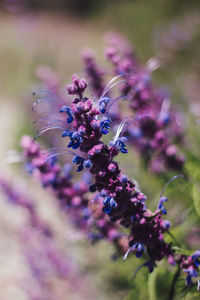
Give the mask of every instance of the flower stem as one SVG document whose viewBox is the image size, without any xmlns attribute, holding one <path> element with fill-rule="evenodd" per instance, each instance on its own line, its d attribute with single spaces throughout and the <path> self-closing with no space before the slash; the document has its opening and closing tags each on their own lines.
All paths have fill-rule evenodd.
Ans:
<svg viewBox="0 0 200 300">
<path fill-rule="evenodd" d="M 180 246 L 180 245 L 177 241 L 173 234 L 169 231 L 167 233 L 174 241 L 176 246 L 177 245 L 179 248 Z"/>
<path fill-rule="evenodd" d="M 169 293 L 168 300 L 173 300 L 173 299 L 175 295 L 175 285 L 180 274 L 180 265 L 178 265 L 178 268 L 175 274 L 174 275 L 171 285 Z"/>
</svg>

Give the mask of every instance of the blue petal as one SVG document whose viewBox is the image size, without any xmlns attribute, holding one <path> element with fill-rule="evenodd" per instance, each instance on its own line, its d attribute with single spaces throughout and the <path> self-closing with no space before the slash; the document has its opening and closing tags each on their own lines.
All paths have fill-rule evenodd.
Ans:
<svg viewBox="0 0 200 300">
<path fill-rule="evenodd" d="M 85 160 L 83 164 L 84 168 L 91 168 L 92 167 L 92 163 L 91 160 Z"/>
<path fill-rule="evenodd" d="M 62 137 L 70 136 L 71 132 L 69 130 L 65 130 L 62 134 Z"/>
<path fill-rule="evenodd" d="M 110 213 L 112 209 L 110 206 L 105 206 L 103 209 L 103 210 L 106 214 L 110 214 Z"/>
</svg>

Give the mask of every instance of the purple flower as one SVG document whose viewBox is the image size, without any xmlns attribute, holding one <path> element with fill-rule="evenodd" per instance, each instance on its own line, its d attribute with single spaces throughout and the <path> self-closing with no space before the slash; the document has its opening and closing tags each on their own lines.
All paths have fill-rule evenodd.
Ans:
<svg viewBox="0 0 200 300">
<path fill-rule="evenodd" d="M 71 135 L 72 134 L 69 130 L 65 130 L 62 134 L 62 137 L 66 137 Z"/>
<path fill-rule="evenodd" d="M 89 169 L 92 167 L 92 163 L 90 159 L 86 160 L 85 160 L 83 164 L 84 168 Z"/>
<path fill-rule="evenodd" d="M 142 244 L 140 243 L 135 243 L 137 244 L 133 244 L 128 250 L 124 256 L 123 258 L 125 261 L 127 257 L 130 252 L 133 251 L 138 258 L 142 256 L 144 252 L 144 248 Z"/>
<path fill-rule="evenodd" d="M 117 204 L 113 198 L 109 196 L 108 196 L 104 199 L 103 203 L 104 205 L 103 210 L 106 214 L 110 214 L 110 213 L 112 210 L 112 208 L 116 208 L 117 206 Z"/>
<path fill-rule="evenodd" d="M 104 97 L 100 99 L 99 104 L 99 108 L 100 112 L 104 114 L 105 113 L 109 102 L 110 102 L 110 98 L 106 97 Z"/>
<path fill-rule="evenodd" d="M 184 270 L 185 273 L 187 273 L 186 281 L 186 285 L 191 286 L 193 283 L 192 279 L 193 277 L 196 278 L 194 277 L 198 278 L 198 273 L 191 265 L 189 268 Z"/>
<path fill-rule="evenodd" d="M 163 220 L 163 224 L 162 222 L 163 227 L 167 230 L 169 230 L 169 229 L 171 226 L 171 222 L 167 220 Z"/>
<path fill-rule="evenodd" d="M 121 184 L 122 183 L 126 184 L 128 181 L 128 176 L 126 175 L 121 175 L 121 179 L 120 177 Z"/>
<path fill-rule="evenodd" d="M 127 141 L 127 138 L 125 137 L 121 137 L 119 138 L 114 142 L 110 142 L 110 145 L 115 147 L 116 149 L 121 151 L 123 153 L 128 153 L 128 149 L 127 151 L 125 142 Z"/>
<path fill-rule="evenodd" d="M 90 205 L 87 197 L 88 187 L 91 183 L 91 175 L 88 183 L 88 178 L 87 178 L 73 184 L 71 180 L 72 175 L 70 165 L 65 165 L 62 169 L 57 162 L 53 165 L 50 163 L 50 159 L 46 160 L 47 156 L 45 155 L 39 165 L 34 163 L 36 159 L 41 156 L 41 151 L 38 145 L 33 143 L 32 139 L 26 136 L 22 138 L 22 143 L 24 150 L 24 155 L 27 161 L 32 165 L 34 165 L 33 174 L 35 176 L 40 180 L 45 188 L 50 187 L 61 205 L 62 210 L 64 208 L 69 218 L 73 223 L 77 227 L 86 233 L 86 236 L 91 239 L 92 242 L 97 241 L 103 238 L 107 239 L 109 241 L 114 241 L 117 251 L 121 251 L 121 239 L 123 237 L 118 229 L 117 224 L 112 223 L 106 216 L 103 210 L 103 205 L 102 200 L 94 200 L 95 209 Z M 73 158 L 73 162 L 78 165 L 78 171 L 82 170 L 84 166 L 89 170 L 93 167 L 90 159 L 85 159 L 77 155 Z M 93 192 L 96 192 L 96 184 L 92 184 L 89 189 Z M 113 201 L 110 204 L 113 208 L 115 205 Z M 48 179 L 52 177 L 53 174 L 54 181 Z M 129 246 L 126 242 L 124 247 Z M 94 233 L 94 227 L 97 232 Z M 42 183 L 45 182 L 45 185 Z"/>
<path fill-rule="evenodd" d="M 82 139 L 79 133 L 77 132 L 71 132 L 69 135 L 70 139 L 70 143 L 68 144 L 68 148 L 76 149 L 79 148 L 80 145 L 82 141 Z"/>
<path fill-rule="evenodd" d="M 75 73 L 72 77 L 73 84 L 72 82 L 72 84 L 67 86 L 67 88 L 66 88 L 69 94 L 73 95 L 77 94 L 81 97 L 87 86 L 87 82 L 83 79 L 79 79 L 77 75 Z"/>
<path fill-rule="evenodd" d="M 100 123 L 100 130 L 102 134 L 108 134 L 110 127 L 111 120 L 108 118 L 103 118 L 101 122 Z"/>
<path fill-rule="evenodd" d="M 68 145 L 68 148 L 72 148 L 75 149 L 79 148 L 80 145 L 82 141 L 81 134 L 80 136 L 79 132 L 72 132 L 68 130 L 66 130 L 62 133 L 62 137 L 70 137 L 70 141 Z"/>
<path fill-rule="evenodd" d="M 192 258 L 196 267 L 199 267 L 200 265 L 200 251 L 199 250 L 195 252 L 192 256 Z"/>
<path fill-rule="evenodd" d="M 129 242 L 129 248 L 124 257 L 126 258 L 129 252 L 133 251 L 138 258 L 145 252 L 149 259 L 145 266 L 152 271 L 156 261 L 160 261 L 165 257 L 175 260 L 175 254 L 171 245 L 164 241 L 164 234 L 170 229 L 170 222 L 162 219 L 167 212 L 163 204 L 167 201 L 167 197 L 160 197 L 158 208 L 155 212 L 150 211 L 145 204 L 146 197 L 126 175 L 122 175 L 119 165 L 115 158 L 120 152 L 127 153 L 126 142 L 128 138 L 120 135 L 126 122 L 122 122 L 113 141 L 108 145 L 102 141 L 102 135 L 108 134 L 111 126 L 111 120 L 108 116 L 107 106 L 111 99 L 110 88 L 121 82 L 113 83 L 116 77 L 106 86 L 100 97 L 98 105 L 83 94 L 87 86 L 86 81 L 74 75 L 72 84 L 67 87 L 68 93 L 76 95 L 71 105 L 60 109 L 66 112 L 67 123 L 71 127 L 63 132 L 63 136 L 68 136 L 70 140 L 68 147 L 74 149 L 79 149 L 80 155 L 75 155 L 72 162 L 78 166 L 78 173 L 85 168 L 89 170 L 93 181 L 89 188 L 91 192 L 100 192 L 100 196 L 96 196 L 94 202 L 98 203 L 94 214 L 99 217 L 93 217 L 92 210 L 88 209 L 88 200 L 82 202 L 83 193 L 80 198 L 78 194 L 81 188 L 78 184 L 72 185 L 65 181 L 60 190 L 60 178 L 56 172 L 52 172 L 54 177 L 47 181 L 57 192 L 60 199 L 64 199 L 67 207 L 82 207 L 81 212 L 75 222 L 78 223 L 80 219 L 88 220 L 99 229 L 98 236 L 106 237 L 111 240 L 118 239 L 119 234 L 115 228 L 119 224 L 129 229 L 129 237 L 125 240 Z M 163 97 L 155 91 L 149 77 L 148 71 L 139 67 L 135 62 L 129 51 L 125 51 L 125 57 L 121 60 L 120 53 L 110 54 L 118 72 L 132 72 L 134 67 L 136 74 L 136 80 L 127 76 L 127 85 L 122 87 L 122 94 L 131 96 L 132 102 L 131 106 L 139 115 L 135 126 L 139 128 L 141 135 L 137 136 L 137 144 L 143 154 L 149 156 L 154 150 L 159 152 L 158 158 L 166 162 L 167 155 L 176 159 L 175 153 L 166 150 L 169 146 L 168 138 L 165 131 L 167 124 L 165 116 L 168 115 L 168 109 L 163 108 Z M 196 270 L 199 265 L 199 256 L 195 255 L 193 263 L 193 273 L 189 265 L 183 267 L 188 274 L 188 283 L 196 274 Z M 48 171 L 54 166 L 48 165 L 47 174 L 53 175 Z M 145 117 L 141 117 L 141 113 L 144 109 Z M 107 111 L 106 117 L 101 116 Z M 162 112 L 164 117 L 158 117 Z M 105 96 L 109 91 L 109 98 Z M 156 99 L 154 104 L 151 99 Z M 45 166 L 40 160 L 40 165 Z M 108 215 L 106 220 L 105 215 Z"/>
<path fill-rule="evenodd" d="M 163 214 L 167 214 L 167 212 L 163 204 L 163 203 L 167 201 L 169 199 L 166 197 L 161 197 L 159 201 L 158 208 L 158 209 L 162 211 Z"/>
<path fill-rule="evenodd" d="M 103 80 L 104 82 L 103 78 L 104 72 L 100 66 L 98 66 L 94 59 L 92 51 L 88 50 L 85 50 L 82 55 L 83 57 L 85 68 L 85 72 L 89 80 L 90 85 L 89 85 L 91 90 L 96 94 L 94 95 L 100 95 L 100 94 L 103 90 L 104 87 Z"/>
<path fill-rule="evenodd" d="M 137 59 L 133 50 L 128 42 L 123 37 L 113 34 L 108 39 L 108 47 L 106 51 L 107 58 L 112 64 L 114 74 L 119 76 L 123 74 L 126 79 L 124 83 L 119 80 L 119 91 L 121 96 L 126 97 L 129 101 L 129 106 L 137 120 L 133 126 L 127 129 L 128 136 L 130 141 L 136 148 L 150 168 L 151 171 L 159 173 L 163 171 L 165 168 L 175 170 L 181 170 L 185 159 L 177 153 L 169 157 L 166 150 L 171 144 L 171 140 L 179 140 L 181 143 L 182 135 L 182 128 L 177 124 L 178 114 L 172 107 L 166 92 L 154 86 L 151 79 L 151 74 L 150 61 L 143 67 Z M 159 132 L 163 131 L 163 137 L 159 139 Z M 111 97 L 111 92 L 109 88 L 109 97 Z M 118 114 L 118 119 L 123 117 Z M 141 115 L 146 115 L 146 117 L 141 118 Z"/>
<path fill-rule="evenodd" d="M 79 172 L 83 170 L 84 166 L 84 159 L 81 157 L 77 155 L 73 157 L 75 158 L 72 159 L 72 163 L 78 165 L 77 173 L 78 172 Z"/>
<path fill-rule="evenodd" d="M 68 124 L 69 123 L 73 122 L 73 115 L 72 111 L 69 107 L 65 105 L 66 106 L 64 106 L 60 109 L 60 113 L 65 112 L 66 112 L 66 114 L 68 118 L 67 119 Z"/>
<path fill-rule="evenodd" d="M 136 257 L 141 257 L 142 256 L 144 251 L 144 246 L 143 248 L 142 244 L 138 243 L 134 245 L 133 248 L 135 251 L 136 249 Z"/>
</svg>

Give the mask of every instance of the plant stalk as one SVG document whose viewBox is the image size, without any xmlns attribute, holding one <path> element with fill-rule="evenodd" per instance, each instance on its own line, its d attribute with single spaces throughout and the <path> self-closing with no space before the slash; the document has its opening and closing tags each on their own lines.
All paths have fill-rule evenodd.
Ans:
<svg viewBox="0 0 200 300">
<path fill-rule="evenodd" d="M 173 299 L 175 295 L 175 285 L 180 274 L 180 265 L 178 265 L 178 268 L 175 274 L 174 275 L 170 289 L 169 293 L 168 300 L 173 300 Z"/>
</svg>

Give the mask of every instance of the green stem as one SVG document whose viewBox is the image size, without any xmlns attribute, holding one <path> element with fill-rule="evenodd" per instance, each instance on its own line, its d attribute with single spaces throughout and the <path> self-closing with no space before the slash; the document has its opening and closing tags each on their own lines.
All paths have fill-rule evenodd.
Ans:
<svg viewBox="0 0 200 300">
<path fill-rule="evenodd" d="M 151 216 L 148 216 L 145 218 L 149 219 L 149 220 L 154 218 L 161 213 L 161 210 L 159 210 L 159 211 Z"/>
<path fill-rule="evenodd" d="M 173 299 L 175 295 L 175 285 L 178 278 L 180 274 L 180 265 L 178 265 L 178 268 L 175 274 L 174 275 L 170 289 L 169 296 L 168 295 L 168 300 L 173 300 Z"/>
<path fill-rule="evenodd" d="M 174 241 L 176 245 L 176 246 L 180 247 L 180 245 L 177 241 L 172 233 L 168 231 L 167 233 Z"/>
</svg>

